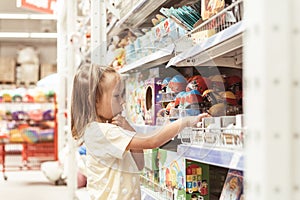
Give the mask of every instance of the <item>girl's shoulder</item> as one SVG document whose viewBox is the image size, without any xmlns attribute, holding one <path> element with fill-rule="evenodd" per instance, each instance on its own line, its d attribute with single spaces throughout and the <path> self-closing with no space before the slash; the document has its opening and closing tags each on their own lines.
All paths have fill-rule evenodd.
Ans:
<svg viewBox="0 0 300 200">
<path fill-rule="evenodd" d="M 100 130 L 98 129 L 104 130 L 117 126 L 109 123 L 102 123 L 94 121 L 94 122 L 89 123 L 87 126 L 87 130 L 92 130 L 96 129 Z"/>
</svg>

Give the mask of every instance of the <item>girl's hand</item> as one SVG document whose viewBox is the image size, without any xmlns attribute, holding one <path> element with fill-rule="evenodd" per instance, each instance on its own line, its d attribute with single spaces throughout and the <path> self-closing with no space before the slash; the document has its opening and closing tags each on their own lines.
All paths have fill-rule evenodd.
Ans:
<svg viewBox="0 0 300 200">
<path fill-rule="evenodd" d="M 189 122 L 188 126 L 192 127 L 196 126 L 198 122 L 201 122 L 203 118 L 210 117 L 212 116 L 207 113 L 203 113 L 197 116 L 195 116 L 189 117 Z"/>
<path fill-rule="evenodd" d="M 126 130 L 132 131 L 136 131 L 133 128 L 124 117 L 119 114 L 117 115 L 113 118 L 112 117 L 112 121 L 111 123 L 120 127 Z"/>
</svg>

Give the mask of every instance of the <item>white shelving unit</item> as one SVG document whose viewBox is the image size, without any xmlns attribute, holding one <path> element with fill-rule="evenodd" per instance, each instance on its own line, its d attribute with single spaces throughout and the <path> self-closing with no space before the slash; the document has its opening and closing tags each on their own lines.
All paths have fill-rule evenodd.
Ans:
<svg viewBox="0 0 300 200">
<path fill-rule="evenodd" d="M 131 71 L 137 71 L 141 69 L 153 68 L 151 67 L 156 66 L 168 62 L 174 55 L 175 46 L 174 44 L 170 44 L 170 45 L 158 51 L 140 59 L 139 59 L 132 63 L 124 66 L 124 67 L 119 70 L 120 73 L 127 73 Z"/>
<path fill-rule="evenodd" d="M 177 55 L 171 59 L 168 63 L 166 67 L 174 66 L 178 67 L 187 66 L 197 66 L 206 65 L 210 62 L 214 62 L 216 65 L 221 64 L 221 66 L 226 66 L 234 68 L 241 68 L 241 57 L 239 60 L 240 62 L 237 62 L 236 57 L 229 61 L 228 54 L 238 50 L 239 53 L 235 55 L 240 55 L 242 52 L 242 34 L 245 28 L 242 21 L 241 21 L 218 33 L 208 38 L 202 42 L 183 52 Z M 225 55 L 228 58 L 224 58 Z"/>
<path fill-rule="evenodd" d="M 169 1 L 170 0 L 163 0 L 159 1 L 153 0 L 139 0 L 130 10 L 130 11 L 119 20 L 115 22 L 114 26 L 110 26 L 107 30 L 107 33 L 109 37 L 111 37 L 115 35 L 117 35 L 123 30 L 128 27 L 129 28 L 138 28 L 146 19 L 153 11 L 157 9 L 165 3 Z"/>
<path fill-rule="evenodd" d="M 155 52 L 132 63 L 123 67 L 118 71 L 121 73 L 125 73 L 136 72 L 140 70 L 143 70 L 157 66 L 160 64 L 167 63 L 166 68 L 173 66 L 177 67 L 194 66 L 207 66 L 208 63 L 213 63 L 217 66 L 222 66 L 231 68 L 242 69 L 243 37 L 243 32 L 246 30 L 242 20 L 236 23 L 208 38 L 202 42 L 187 49 L 180 53 L 176 53 L 176 43 L 168 46 L 163 52 Z M 182 144 L 177 146 L 177 153 L 189 160 L 192 160 L 211 165 L 227 168 L 229 169 L 244 170 L 244 154 L 242 150 L 223 148 L 212 146 L 202 146 Z M 161 197 L 158 194 L 146 188 L 142 188 L 142 193 L 143 199 L 165 199 Z M 133 125 L 137 132 L 147 133 L 155 131 L 159 127 L 155 126 L 139 125 Z M 243 1 L 237 1 L 234 6 L 243 3 Z"/>
</svg>

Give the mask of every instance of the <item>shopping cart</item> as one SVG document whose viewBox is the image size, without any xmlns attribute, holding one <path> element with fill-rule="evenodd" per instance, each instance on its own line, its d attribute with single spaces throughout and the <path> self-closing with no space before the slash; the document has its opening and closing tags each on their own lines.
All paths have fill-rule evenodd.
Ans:
<svg viewBox="0 0 300 200">
<path fill-rule="evenodd" d="M 9 139 L 8 137 L 4 135 L 0 135 L 0 166 L 2 167 L 1 169 L 3 176 L 4 180 L 7 180 L 8 178 L 5 172 L 8 166 L 7 165 L 7 158 L 9 157 L 11 161 L 13 159 L 11 158 L 19 157 L 21 160 L 22 156 L 22 144 L 20 143 L 10 143 Z M 15 165 L 16 162 L 11 162 L 15 164 L 13 165 L 12 166 L 10 162 L 10 167 L 13 167 L 18 169 L 18 170 L 22 168 L 22 165 L 18 164 L 19 165 Z"/>
</svg>

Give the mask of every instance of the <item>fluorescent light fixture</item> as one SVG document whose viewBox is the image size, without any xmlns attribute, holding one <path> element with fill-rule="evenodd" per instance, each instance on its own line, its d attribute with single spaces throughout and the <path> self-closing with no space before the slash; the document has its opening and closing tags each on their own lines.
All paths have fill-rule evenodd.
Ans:
<svg viewBox="0 0 300 200">
<path fill-rule="evenodd" d="M 0 19 L 29 19 L 46 20 L 57 20 L 57 16 L 56 15 L 46 14 L 18 14 L 4 13 L 0 13 Z"/>
<path fill-rule="evenodd" d="M 0 38 L 26 38 L 43 39 L 56 39 L 57 37 L 57 33 L 35 33 L 19 32 L 0 32 Z"/>
<path fill-rule="evenodd" d="M 29 33 L 29 37 L 32 38 L 41 38 L 56 39 L 57 37 L 57 33 Z"/>
<path fill-rule="evenodd" d="M 29 33 L 21 32 L 0 32 L 0 38 L 29 38 Z"/>
</svg>

